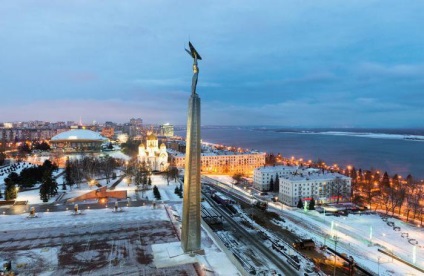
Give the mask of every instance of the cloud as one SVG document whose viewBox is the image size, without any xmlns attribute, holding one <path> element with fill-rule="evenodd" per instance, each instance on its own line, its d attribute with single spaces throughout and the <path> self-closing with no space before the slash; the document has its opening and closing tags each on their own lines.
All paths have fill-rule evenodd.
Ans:
<svg viewBox="0 0 424 276">
<path fill-rule="evenodd" d="M 173 98 L 161 97 L 159 94 L 156 99 L 123 100 L 119 99 L 109 99 L 105 100 L 91 99 L 78 100 L 69 99 L 34 101 L 20 106 L 20 112 L 16 112 L 16 106 L 11 106 L 3 107 L 0 111 L 0 116 L 3 121 L 17 121 L 36 120 L 57 121 L 78 120 L 80 116 L 86 124 L 93 121 L 104 122 L 104 121 L 127 122 L 133 117 L 141 117 L 146 121 L 152 123 L 168 121 L 174 122 L 177 124 L 184 124 L 186 120 L 186 114 L 187 102 Z"/>
<path fill-rule="evenodd" d="M 48 0 L 41 2 L 15 0 L 3 2 L 0 8 L 0 49 L 2 65 L 0 69 L 0 93 L 7 96 L 2 99 L 1 120 L 24 120 L 37 117 L 53 120 L 84 117 L 98 120 L 124 121 L 132 117 L 142 117 L 151 122 L 166 120 L 175 124 L 184 123 L 192 76 L 192 60 L 183 49 L 190 38 L 201 55 L 198 89 L 204 108 L 204 123 L 215 124 L 239 123 L 246 124 L 334 125 L 346 122 L 357 125 L 367 124 L 384 125 L 390 123 L 423 125 L 417 118 L 422 118 L 424 80 L 423 49 L 424 34 L 419 27 L 424 25 L 424 19 L 420 12 L 424 7 L 424 2 L 412 1 L 406 5 L 398 1 L 350 1 L 342 5 L 335 1 L 314 1 L 292 2 L 271 0 L 266 4 L 256 1 L 224 1 L 201 3 L 191 0 L 182 3 L 162 1 L 139 1 L 135 0 L 107 2 L 97 0 L 87 1 L 54 1 Z"/>
<path fill-rule="evenodd" d="M 360 75 L 370 77 L 370 78 L 375 77 L 396 78 L 400 78 L 407 79 L 416 78 L 424 80 L 424 64 L 399 64 L 389 65 L 377 63 L 366 62 L 359 65 L 357 70 Z"/>
</svg>

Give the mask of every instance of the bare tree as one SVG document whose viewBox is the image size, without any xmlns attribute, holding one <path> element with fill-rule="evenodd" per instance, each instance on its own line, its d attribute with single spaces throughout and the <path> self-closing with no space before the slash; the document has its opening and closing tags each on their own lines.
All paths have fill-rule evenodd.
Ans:
<svg viewBox="0 0 424 276">
<path fill-rule="evenodd" d="M 418 183 L 411 182 L 407 187 L 406 203 L 407 207 L 407 214 L 406 212 L 407 220 L 408 222 L 409 218 L 409 214 L 412 210 L 413 218 L 414 220 L 420 213 L 420 209 L 424 206 L 421 202 L 423 198 L 424 187 L 423 186 L 418 184 Z"/>
<path fill-rule="evenodd" d="M 402 205 L 406 197 L 406 189 L 401 183 L 397 175 L 395 175 L 392 180 L 390 186 L 382 185 L 382 195 L 383 201 L 386 209 L 386 213 L 387 215 L 389 211 L 394 215 L 396 207 L 397 208 L 399 208 L 399 214 L 401 211 Z"/>
<path fill-rule="evenodd" d="M 329 185 L 327 185 L 331 197 L 336 197 L 336 203 L 339 203 L 340 198 L 344 198 L 348 197 L 349 193 L 349 192 L 347 188 L 347 181 L 344 179 L 340 177 L 336 177 L 331 184 L 330 182 Z"/>
<path fill-rule="evenodd" d="M 175 181 L 176 181 L 179 173 L 178 168 L 174 166 L 168 166 L 166 170 L 162 173 L 162 177 L 166 180 L 168 185 L 169 185 L 169 182 L 173 179 Z"/>
<path fill-rule="evenodd" d="M 106 156 L 101 158 L 100 160 L 100 164 L 99 164 L 105 178 L 106 178 L 107 184 L 109 184 L 111 178 L 113 173 L 117 166 L 116 160 L 113 158 L 107 155 Z"/>
</svg>

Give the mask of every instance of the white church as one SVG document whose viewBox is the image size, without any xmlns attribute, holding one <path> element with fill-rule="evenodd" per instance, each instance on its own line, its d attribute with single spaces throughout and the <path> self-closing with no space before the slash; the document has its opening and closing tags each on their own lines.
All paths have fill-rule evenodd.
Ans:
<svg viewBox="0 0 424 276">
<path fill-rule="evenodd" d="M 146 145 L 143 143 L 141 143 L 138 149 L 138 160 L 141 162 L 146 162 L 150 167 L 152 171 L 163 171 L 167 169 L 168 165 L 168 154 L 166 150 L 166 146 L 163 142 L 158 148 L 158 138 L 153 132 L 149 131 L 146 137 Z"/>
</svg>

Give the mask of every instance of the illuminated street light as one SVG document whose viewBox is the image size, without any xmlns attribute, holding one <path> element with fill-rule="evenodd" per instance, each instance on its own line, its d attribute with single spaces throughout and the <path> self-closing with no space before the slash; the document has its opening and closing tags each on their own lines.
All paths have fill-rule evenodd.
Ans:
<svg viewBox="0 0 424 276">
<path fill-rule="evenodd" d="M 334 268 L 333 275 L 335 276 L 336 274 L 336 262 L 337 254 L 336 256 L 337 252 L 337 248 L 338 238 L 339 240 L 338 236 L 336 236 L 332 239 L 334 239 L 335 247 L 334 252 L 335 250 L 334 257 Z"/>
</svg>

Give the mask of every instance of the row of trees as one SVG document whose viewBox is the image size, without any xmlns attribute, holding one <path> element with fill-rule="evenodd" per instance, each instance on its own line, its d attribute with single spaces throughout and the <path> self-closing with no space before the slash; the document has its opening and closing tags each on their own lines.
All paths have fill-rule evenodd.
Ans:
<svg viewBox="0 0 424 276">
<path fill-rule="evenodd" d="M 382 176 L 379 171 L 364 171 L 351 169 L 353 170 L 347 173 L 352 177 L 352 182 L 354 185 L 354 201 L 360 203 L 377 208 L 385 210 L 386 214 L 402 214 L 406 216 L 408 221 L 411 215 L 413 219 L 419 218 L 422 220 L 424 216 L 424 188 L 423 183 L 414 180 L 412 176 L 408 175 L 403 181 L 402 177 L 396 174 L 391 177 L 386 171 Z"/>
<path fill-rule="evenodd" d="M 315 210 L 315 199 L 312 197 L 307 206 L 307 209 L 310 210 Z M 297 206 L 297 208 L 303 209 L 304 208 L 304 204 L 302 200 L 303 199 L 299 199 Z"/>
<path fill-rule="evenodd" d="M 86 156 L 80 159 L 67 159 L 65 166 L 65 184 L 71 187 L 75 184 L 79 186 L 79 185 L 84 179 L 88 181 L 95 178 L 99 178 L 104 177 L 109 184 L 111 179 L 116 177 L 116 174 L 114 172 L 118 165 L 116 159 L 107 155 L 99 158 L 92 156 Z"/>
<path fill-rule="evenodd" d="M 12 200 L 16 198 L 19 189 L 23 190 L 24 189 L 32 187 L 37 183 L 42 183 L 40 190 L 40 197 L 41 195 L 41 190 L 44 184 L 44 188 L 48 187 L 48 189 L 43 191 L 43 196 L 45 193 L 52 195 L 57 193 L 57 185 L 53 177 L 53 172 L 58 169 L 56 165 L 47 160 L 41 166 L 31 167 L 22 169 L 20 175 L 15 172 L 10 173 L 4 180 L 6 188 L 5 191 L 5 200 Z M 2 196 L 1 191 L 0 193 L 0 199 Z"/>
<path fill-rule="evenodd" d="M 42 142 L 36 141 L 31 144 L 30 144 L 26 142 L 22 143 L 17 149 L 18 149 L 18 153 L 21 157 L 22 156 L 26 154 L 30 154 L 35 150 L 46 151 L 50 150 L 50 146 L 47 142 L 43 141 Z"/>
<path fill-rule="evenodd" d="M 126 164 L 126 175 L 133 178 L 136 186 L 141 188 L 143 190 L 147 189 L 147 185 L 152 185 L 151 174 L 151 172 L 146 162 L 141 162 L 136 159 L 132 160 Z"/>
</svg>

